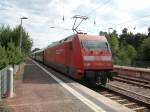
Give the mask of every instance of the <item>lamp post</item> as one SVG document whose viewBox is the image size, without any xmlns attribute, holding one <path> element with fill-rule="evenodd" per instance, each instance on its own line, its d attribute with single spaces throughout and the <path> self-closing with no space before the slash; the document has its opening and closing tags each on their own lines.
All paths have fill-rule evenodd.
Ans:
<svg viewBox="0 0 150 112">
<path fill-rule="evenodd" d="M 50 28 L 52 28 L 52 29 L 56 27 L 51 26 Z"/>
<path fill-rule="evenodd" d="M 112 30 L 114 29 L 110 27 L 109 29 L 108 27 L 108 32 L 110 35 L 110 30 Z"/>
<path fill-rule="evenodd" d="M 21 17 L 23 18 L 19 18 L 21 19 L 20 30 L 20 39 L 19 44 L 20 50 L 21 52 L 22 42 L 22 20 L 25 19 L 29 19 L 26 17 Z"/>
<path fill-rule="evenodd" d="M 111 30 L 112 30 L 114 29 L 110 27 L 109 29 L 108 27 L 108 34 L 111 39 L 110 29 Z"/>
</svg>

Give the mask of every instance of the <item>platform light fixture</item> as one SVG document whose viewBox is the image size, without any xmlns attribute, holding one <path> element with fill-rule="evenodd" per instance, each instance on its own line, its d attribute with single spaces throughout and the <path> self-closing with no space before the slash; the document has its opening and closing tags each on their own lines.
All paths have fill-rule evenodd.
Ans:
<svg viewBox="0 0 150 112">
<path fill-rule="evenodd" d="M 19 45 L 21 51 L 22 43 L 22 20 L 25 19 L 29 19 L 26 17 L 21 17 L 20 20 L 21 18 L 20 29 L 20 38 Z"/>
</svg>

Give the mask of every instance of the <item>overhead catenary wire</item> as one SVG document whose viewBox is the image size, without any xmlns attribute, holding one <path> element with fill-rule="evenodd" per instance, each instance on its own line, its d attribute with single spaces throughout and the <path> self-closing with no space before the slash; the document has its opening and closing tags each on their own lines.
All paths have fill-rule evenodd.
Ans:
<svg viewBox="0 0 150 112">
<path fill-rule="evenodd" d="M 101 9 L 107 5 L 111 2 L 111 0 L 107 0 L 102 6 L 101 5 L 97 7 L 87 14 L 87 15 L 91 15 L 90 14 L 94 12 L 92 11 L 94 11 L 101 7 L 102 8 Z M 64 20 L 64 4 L 63 6 L 63 22 Z M 79 28 L 79 26 L 82 22 L 83 20 L 76 26 L 75 30 L 78 26 Z M 71 29 L 73 29 L 77 20 L 76 18 L 75 21 L 73 25 L 73 28 Z M 94 20 L 94 24 L 96 24 L 96 20 Z"/>
<path fill-rule="evenodd" d="M 122 25 L 126 23 L 129 23 L 133 21 L 136 22 L 134 21 L 138 21 L 144 18 L 150 17 L 150 14 L 144 16 L 143 17 L 137 18 L 133 20 L 130 20 L 122 22 L 121 23 L 112 25 L 112 26 L 116 26 L 114 27 Z M 149 18 L 149 20 L 150 20 L 150 19 Z"/>
<path fill-rule="evenodd" d="M 129 23 L 133 21 L 136 22 L 134 21 L 138 21 L 144 18 L 150 17 L 150 14 L 143 16 L 139 18 L 133 19 L 135 20 L 130 20 L 126 21 L 116 24 L 111 25 L 111 27 L 117 27 L 124 24 Z M 94 26 L 96 23 L 95 18 L 94 20 Z M 109 1 L 108 3 L 110 3 Z M 149 18 L 149 20 L 150 20 L 150 19 Z"/>
<path fill-rule="evenodd" d="M 104 4 L 99 6 L 95 8 L 87 14 L 88 16 L 96 10 L 100 8 L 101 8 L 101 9 L 107 5 L 111 2 L 111 0 L 107 0 Z M 65 20 L 64 13 L 64 3 L 62 3 L 63 11 L 63 15 L 62 20 L 64 21 Z M 65 30 L 69 30 L 65 28 L 60 27 L 62 28 L 58 27 L 54 27 L 57 28 Z M 79 25 L 82 23 L 83 19 L 76 27 L 75 29 L 79 27 Z M 75 24 L 77 19 L 76 19 L 74 24 L 73 27 L 75 27 Z M 96 24 L 96 20 L 94 20 L 94 24 Z"/>
<path fill-rule="evenodd" d="M 100 8 L 101 9 L 108 5 L 112 0 L 107 0 L 103 5 L 99 5 L 99 6 L 95 8 L 86 15 L 88 15 L 92 14 L 94 11 Z"/>
<path fill-rule="evenodd" d="M 112 25 L 112 26 L 116 26 L 114 27 L 121 25 L 126 24 L 124 23 L 129 23 L 133 21 L 137 21 L 147 17 L 150 17 L 150 14 L 149 14 L 147 15 L 146 15 L 142 17 L 132 20 L 121 22 L 122 23 Z M 103 6 L 101 6 L 101 10 L 102 9 L 108 5 L 110 2 L 111 4 L 111 0 L 109 0 L 105 2 Z M 96 10 L 100 8 L 100 6 L 99 6 L 94 9 L 89 13 L 87 14 L 89 15 L 95 11 Z M 94 24 L 95 26 L 97 22 L 96 21 L 94 17 Z"/>
<path fill-rule="evenodd" d="M 108 0 L 102 5 L 100 5 L 92 10 L 92 11 L 87 14 L 88 16 L 95 12 L 96 9 L 97 11 L 97 9 L 101 10 L 107 6 L 109 5 L 107 4 L 110 4 L 112 0 Z M 94 19 L 94 25 L 96 25 L 96 22 L 97 24 L 95 17 Z M 100 8 L 101 9 L 99 9 L 99 8 Z"/>
<path fill-rule="evenodd" d="M 100 5 L 92 10 L 87 14 L 85 15 L 89 15 L 88 16 L 93 13 L 97 10 L 99 10 L 97 9 L 101 10 L 105 8 L 107 6 L 109 5 L 107 4 L 110 4 L 112 0 L 107 0 L 107 1 L 102 4 L 104 5 Z M 124 24 L 129 23 L 133 21 L 137 21 L 150 16 L 150 15 L 145 15 L 145 16 L 132 20 L 125 21 L 117 24 L 112 24 L 111 27 L 116 27 Z M 94 25 L 98 25 L 95 18 L 93 20 Z M 64 5 L 63 7 L 63 22 L 64 20 Z M 60 28 L 58 29 L 68 30 L 70 30 L 65 28 Z M 100 8 L 101 9 L 99 9 L 99 8 Z"/>
</svg>

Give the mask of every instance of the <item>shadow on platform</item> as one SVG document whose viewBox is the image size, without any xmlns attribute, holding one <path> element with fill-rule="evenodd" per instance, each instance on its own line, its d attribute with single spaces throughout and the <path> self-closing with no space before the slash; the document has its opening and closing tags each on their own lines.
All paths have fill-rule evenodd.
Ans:
<svg viewBox="0 0 150 112">
<path fill-rule="evenodd" d="M 26 65 L 24 69 L 23 78 L 23 83 L 39 84 L 58 84 L 57 82 L 46 73 L 40 68 L 31 61 L 27 60 L 26 63 Z M 63 80 L 64 74 L 59 73 L 55 71 L 55 70 L 48 67 L 44 65 L 40 64 L 41 65 L 48 71 L 54 75 L 58 77 L 66 83 L 71 83 L 71 82 L 64 80 Z"/>
</svg>

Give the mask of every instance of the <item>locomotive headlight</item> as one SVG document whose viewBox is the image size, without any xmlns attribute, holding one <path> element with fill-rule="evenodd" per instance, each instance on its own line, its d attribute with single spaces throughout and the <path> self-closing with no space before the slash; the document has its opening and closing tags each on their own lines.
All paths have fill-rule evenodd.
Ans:
<svg viewBox="0 0 150 112">
<path fill-rule="evenodd" d="M 82 70 L 80 69 L 77 70 L 78 73 L 82 73 Z"/>
</svg>

